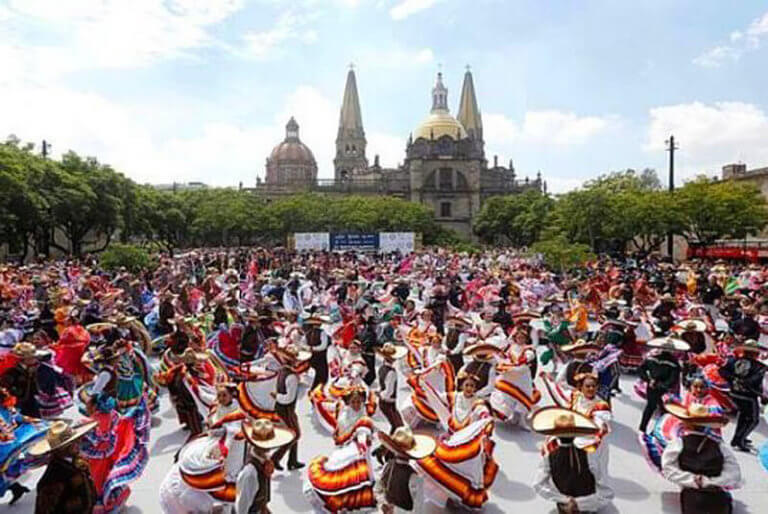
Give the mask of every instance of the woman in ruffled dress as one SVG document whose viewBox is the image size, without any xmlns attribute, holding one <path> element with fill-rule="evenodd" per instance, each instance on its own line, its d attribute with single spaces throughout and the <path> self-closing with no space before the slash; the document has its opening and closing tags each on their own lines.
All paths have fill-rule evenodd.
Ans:
<svg viewBox="0 0 768 514">
<path fill-rule="evenodd" d="M 425 495 L 430 501 L 444 508 L 449 502 L 465 508 L 480 509 L 489 498 L 488 491 L 495 479 L 499 467 L 493 458 L 494 443 L 492 437 L 494 423 L 488 403 L 476 395 L 479 379 L 471 374 L 459 374 L 459 392 L 450 392 L 442 398 L 438 397 L 428 388 L 427 393 L 438 417 L 445 433 L 437 440 L 437 448 L 434 454 L 418 461 L 417 465 L 425 480 Z"/>
<path fill-rule="evenodd" d="M 335 425 L 333 435 L 336 448 L 330 455 L 315 457 L 309 464 L 304 490 L 306 496 L 318 512 L 366 512 L 375 509 L 376 503 L 374 492 L 374 476 L 372 458 L 372 447 L 374 426 L 365 406 L 365 391 L 361 388 L 355 387 L 345 391 L 343 403 L 334 421 Z"/>
<path fill-rule="evenodd" d="M 98 423 L 94 430 L 85 435 L 80 447 L 82 454 L 89 464 L 97 495 L 94 513 L 115 513 L 121 510 L 130 495 L 130 484 L 141 476 L 149 461 L 147 445 L 149 440 L 150 418 L 148 410 L 143 404 L 144 400 L 138 405 L 129 409 L 122 414 L 117 409 L 117 403 L 114 397 L 103 391 L 93 397 L 89 406 L 90 417 Z"/>
<path fill-rule="evenodd" d="M 20 483 L 19 479 L 29 470 L 42 462 L 27 457 L 24 452 L 26 448 L 45 436 L 48 428 L 48 422 L 22 415 L 16 408 L 16 399 L 6 388 L 0 388 L 0 497 L 10 490 L 12 494 L 10 505 L 15 504 L 29 489 Z"/>
</svg>

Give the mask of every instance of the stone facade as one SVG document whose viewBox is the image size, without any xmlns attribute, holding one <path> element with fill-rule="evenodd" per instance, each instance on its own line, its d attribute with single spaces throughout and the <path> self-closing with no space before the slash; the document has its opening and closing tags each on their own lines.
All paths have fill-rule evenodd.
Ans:
<svg viewBox="0 0 768 514">
<path fill-rule="evenodd" d="M 427 205 L 434 210 L 436 221 L 468 238 L 472 238 L 472 220 L 480 210 L 483 202 L 491 196 L 519 193 L 527 189 L 546 190 L 546 184 L 538 173 L 535 179 L 517 180 L 512 160 L 508 167 L 500 166 L 495 156 L 490 168 L 485 155 L 481 112 L 478 107 L 472 75 L 469 70 L 465 73 L 457 119 L 451 115 L 448 106 L 448 91 L 439 72 L 432 93 L 432 107 L 427 116 L 409 136 L 403 163 L 397 168 L 381 168 L 377 154 L 370 166 L 366 156 L 367 144 L 363 127 L 358 91 L 354 71 L 349 70 L 342 102 L 334 163 L 334 179 L 324 180 L 310 179 L 309 174 L 295 177 L 285 161 L 276 165 L 274 158 L 268 159 L 266 183 L 258 182 L 254 191 L 269 198 L 304 191 L 330 194 L 390 195 Z"/>
</svg>

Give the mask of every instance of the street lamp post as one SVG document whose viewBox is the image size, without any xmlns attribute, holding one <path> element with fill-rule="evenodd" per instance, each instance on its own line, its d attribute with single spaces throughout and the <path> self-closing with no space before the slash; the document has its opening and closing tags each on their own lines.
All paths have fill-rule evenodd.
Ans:
<svg viewBox="0 0 768 514">
<path fill-rule="evenodd" d="M 669 139 L 665 141 L 667 147 L 666 149 L 669 153 L 669 190 L 670 192 L 674 191 L 674 157 L 675 151 L 679 148 L 676 144 L 674 136 L 672 134 Z M 670 231 L 667 236 L 667 252 L 670 258 L 674 258 L 673 249 L 673 235 Z"/>
</svg>

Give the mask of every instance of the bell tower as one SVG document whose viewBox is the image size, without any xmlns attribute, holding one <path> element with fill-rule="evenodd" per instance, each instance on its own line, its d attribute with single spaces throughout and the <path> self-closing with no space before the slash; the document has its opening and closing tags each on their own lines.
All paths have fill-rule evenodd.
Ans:
<svg viewBox="0 0 768 514">
<path fill-rule="evenodd" d="M 367 143 L 364 132 L 355 73 L 351 65 L 346 82 L 340 114 L 339 126 L 336 141 L 336 155 L 334 159 L 334 179 L 352 179 L 356 175 L 365 173 L 368 167 L 368 163 L 365 152 Z"/>
</svg>

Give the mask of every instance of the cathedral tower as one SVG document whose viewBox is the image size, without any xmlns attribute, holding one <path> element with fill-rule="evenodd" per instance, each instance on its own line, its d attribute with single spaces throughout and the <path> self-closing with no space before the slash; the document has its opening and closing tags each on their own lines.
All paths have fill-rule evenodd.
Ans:
<svg viewBox="0 0 768 514">
<path fill-rule="evenodd" d="M 340 114 L 339 128 L 336 140 L 336 155 L 334 159 L 335 179 L 350 178 L 367 172 L 368 162 L 365 153 L 367 144 L 363 127 L 361 112 L 354 70 L 350 68 L 347 77 Z"/>
<path fill-rule="evenodd" d="M 483 131 L 481 114 L 478 107 L 472 75 L 468 68 L 464 77 L 457 118 L 465 129 L 469 137 L 474 140 L 480 151 L 483 152 Z"/>
</svg>

